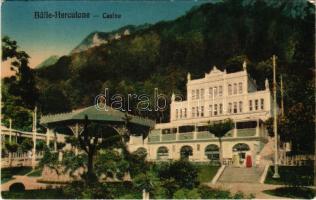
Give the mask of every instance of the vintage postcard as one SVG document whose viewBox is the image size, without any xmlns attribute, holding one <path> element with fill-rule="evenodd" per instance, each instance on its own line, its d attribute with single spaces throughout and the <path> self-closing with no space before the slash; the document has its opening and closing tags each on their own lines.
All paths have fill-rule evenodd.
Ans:
<svg viewBox="0 0 316 200">
<path fill-rule="evenodd" d="M 104 0 L 34 1 L 7 0 L 1 2 L 1 43 L 2 47 L 1 78 L 1 198 L 6 199 L 239 199 L 314 199 L 315 193 L 315 1 L 311 0 L 133 0 L 108 1 Z"/>
</svg>

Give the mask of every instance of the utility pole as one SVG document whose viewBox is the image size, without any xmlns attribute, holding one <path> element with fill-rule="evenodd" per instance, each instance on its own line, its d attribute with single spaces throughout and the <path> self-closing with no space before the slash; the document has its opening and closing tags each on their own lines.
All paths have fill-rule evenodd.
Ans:
<svg viewBox="0 0 316 200">
<path fill-rule="evenodd" d="M 275 144 L 275 148 L 274 169 L 274 173 L 273 178 L 280 178 L 280 176 L 278 172 L 278 141 L 277 124 L 277 108 L 276 91 L 276 57 L 274 54 L 272 58 L 273 64 L 273 84 L 274 102 L 273 100 L 274 106 L 274 127 L 273 125 L 274 131 Z"/>
<path fill-rule="evenodd" d="M 37 108 L 35 105 L 33 116 L 33 128 L 32 133 L 33 131 L 33 143 L 32 158 L 32 167 L 33 171 L 35 169 L 36 153 L 36 133 L 37 127 L 36 129 L 37 119 Z"/>
</svg>

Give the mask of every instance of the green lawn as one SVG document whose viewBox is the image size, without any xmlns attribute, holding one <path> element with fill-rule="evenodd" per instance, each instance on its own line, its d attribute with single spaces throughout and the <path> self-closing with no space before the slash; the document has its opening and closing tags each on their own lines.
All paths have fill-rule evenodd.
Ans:
<svg viewBox="0 0 316 200">
<path fill-rule="evenodd" d="M 281 187 L 272 190 L 268 190 L 262 191 L 265 193 L 270 195 L 284 197 L 288 198 L 303 199 L 310 199 L 314 198 L 315 192 L 316 191 L 309 188 L 303 187 Z"/>
<path fill-rule="evenodd" d="M 28 190 L 21 192 L 2 192 L 2 198 L 5 199 L 61 199 L 66 198 L 63 196 L 63 192 L 59 189 L 47 189 L 45 190 Z"/>
<path fill-rule="evenodd" d="M 297 184 L 307 186 L 313 185 L 314 173 L 313 169 L 314 170 L 312 166 L 279 166 L 279 170 L 280 178 L 278 179 L 273 179 L 272 177 L 274 173 L 274 166 L 271 166 L 268 172 L 267 177 L 265 181 L 265 183 L 269 184 L 286 185 L 290 185 Z"/>
<path fill-rule="evenodd" d="M 43 169 L 41 168 L 37 168 L 39 169 L 36 169 L 30 173 L 28 174 L 27 175 L 27 176 L 36 177 L 40 177 L 42 174 Z"/>
<path fill-rule="evenodd" d="M 197 165 L 199 173 L 198 171 L 198 179 L 201 183 L 204 182 L 211 182 L 213 178 L 216 174 L 219 168 L 220 168 L 219 166 L 203 165 Z"/>
<path fill-rule="evenodd" d="M 30 172 L 33 169 L 30 167 L 13 167 L 11 168 L 7 168 L 1 169 L 1 183 L 4 183 L 14 178 L 11 177 L 14 175 L 24 175 Z"/>
</svg>

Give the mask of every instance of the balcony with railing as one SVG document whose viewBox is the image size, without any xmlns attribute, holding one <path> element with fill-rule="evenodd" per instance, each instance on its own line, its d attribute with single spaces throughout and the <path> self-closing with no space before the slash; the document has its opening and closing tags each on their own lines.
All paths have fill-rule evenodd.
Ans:
<svg viewBox="0 0 316 200">
<path fill-rule="evenodd" d="M 192 132 L 188 132 L 184 133 L 179 133 L 179 139 L 177 139 L 181 141 L 186 140 L 193 140 L 194 136 L 194 133 Z"/>
<path fill-rule="evenodd" d="M 155 130 L 149 134 L 148 139 L 148 143 L 170 142 L 177 141 L 203 140 L 216 139 L 215 135 L 207 131 L 197 131 L 187 132 L 177 133 L 179 132 L 174 133 L 170 133 L 164 134 L 156 130 Z M 229 131 L 224 135 L 223 139 L 236 138 L 253 137 L 257 137 L 259 136 L 258 129 L 254 128 L 246 128 L 244 129 L 233 129 Z"/>
</svg>

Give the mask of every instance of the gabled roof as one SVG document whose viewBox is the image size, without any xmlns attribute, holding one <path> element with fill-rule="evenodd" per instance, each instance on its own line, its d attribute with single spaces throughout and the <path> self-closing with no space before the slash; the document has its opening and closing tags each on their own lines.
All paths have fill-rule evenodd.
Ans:
<svg viewBox="0 0 316 200">
<path fill-rule="evenodd" d="M 124 123 L 126 120 L 126 116 L 128 116 L 129 120 L 130 123 L 143 126 L 150 127 L 154 127 L 155 123 L 155 121 L 145 118 L 128 114 L 112 108 L 109 106 L 106 107 L 106 110 L 104 109 L 101 110 L 96 108 L 95 106 L 91 106 L 81 109 L 75 110 L 71 112 L 51 115 L 42 116 L 40 122 L 42 124 L 49 124 L 66 122 L 77 121 L 81 121 L 85 120 L 85 116 L 87 115 L 89 120 L 110 123 Z"/>
</svg>

